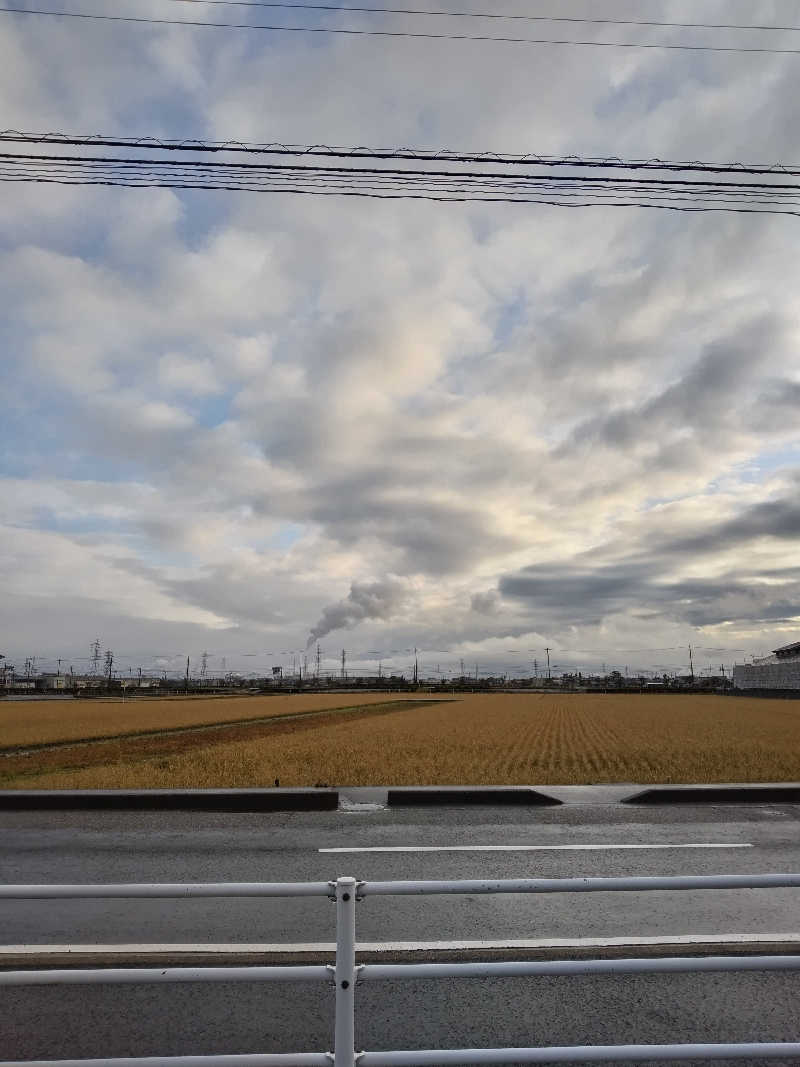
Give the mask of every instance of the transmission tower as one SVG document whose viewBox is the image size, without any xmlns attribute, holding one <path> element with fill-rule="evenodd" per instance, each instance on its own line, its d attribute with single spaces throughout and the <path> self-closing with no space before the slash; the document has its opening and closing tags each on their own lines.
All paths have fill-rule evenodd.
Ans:
<svg viewBox="0 0 800 1067">
<path fill-rule="evenodd" d="M 201 684 L 204 684 L 206 679 L 207 673 L 208 658 L 209 658 L 207 651 L 203 651 L 201 658 L 201 667 L 200 672 L 201 680 Z"/>
<path fill-rule="evenodd" d="M 107 650 L 105 654 L 104 666 L 108 684 L 110 686 L 112 681 L 114 657 L 112 650 Z"/>
<path fill-rule="evenodd" d="M 98 676 L 99 672 L 101 659 L 100 644 L 100 640 L 96 639 L 90 646 L 91 652 L 91 664 L 90 671 L 92 676 L 94 677 Z"/>
<path fill-rule="evenodd" d="M 346 650 L 343 649 L 341 655 L 341 679 L 344 680 L 346 679 Z"/>
</svg>

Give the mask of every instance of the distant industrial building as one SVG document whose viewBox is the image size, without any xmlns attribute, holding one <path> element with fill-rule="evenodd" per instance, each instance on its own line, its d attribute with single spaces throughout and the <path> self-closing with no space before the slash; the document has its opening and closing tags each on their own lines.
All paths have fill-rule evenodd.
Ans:
<svg viewBox="0 0 800 1067">
<path fill-rule="evenodd" d="M 734 687 L 741 689 L 793 689 L 800 690 L 800 641 L 775 649 L 770 656 L 752 660 L 752 664 L 734 666 Z"/>
</svg>

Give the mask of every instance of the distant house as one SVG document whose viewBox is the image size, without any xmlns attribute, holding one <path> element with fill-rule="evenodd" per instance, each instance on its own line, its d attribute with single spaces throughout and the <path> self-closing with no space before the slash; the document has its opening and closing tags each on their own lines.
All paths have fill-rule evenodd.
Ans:
<svg viewBox="0 0 800 1067">
<path fill-rule="evenodd" d="M 800 690 L 800 642 L 795 642 L 773 650 L 770 656 L 754 659 L 753 664 L 735 665 L 733 674 L 734 686 L 741 689 L 793 689 Z"/>
</svg>

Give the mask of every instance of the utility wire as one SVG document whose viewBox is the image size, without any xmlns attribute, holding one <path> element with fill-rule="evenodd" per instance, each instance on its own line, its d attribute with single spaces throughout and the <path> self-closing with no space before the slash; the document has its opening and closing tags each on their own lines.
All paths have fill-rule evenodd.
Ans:
<svg viewBox="0 0 800 1067">
<path fill-rule="evenodd" d="M 106 163 L 131 166 L 154 164 L 166 168 L 178 168 L 182 166 L 217 172 L 264 173 L 288 172 L 334 174 L 386 174 L 413 177 L 497 178 L 508 179 L 509 175 L 500 171 L 449 171 L 415 170 L 404 168 L 378 168 L 374 166 L 323 166 L 305 163 L 230 163 L 214 160 L 182 160 L 100 156 L 47 156 L 24 153 L 0 153 L 0 160 L 28 160 L 37 162 L 78 163 Z M 685 186 L 689 188 L 738 189 L 800 190 L 800 186 L 796 182 L 760 181 L 736 181 L 702 180 L 695 178 L 633 178 L 597 175 L 560 175 L 560 181 L 612 182 L 650 186 Z M 549 174 L 515 175 L 530 181 L 550 180 Z"/>
<path fill-rule="evenodd" d="M 382 7 L 285 2 L 285 0 L 172 0 L 172 2 L 212 6 L 321 11 L 336 13 L 344 12 L 392 15 L 429 16 L 443 18 L 462 18 L 607 25 L 697 29 L 715 29 L 793 32 L 800 32 L 800 26 L 790 25 L 690 22 L 681 22 L 564 16 L 519 14 L 490 12 L 436 11 L 428 9 Z"/>
<path fill-rule="evenodd" d="M 49 155 L 39 155 L 24 153 L 0 153 L 0 160 L 64 164 L 107 164 L 125 167 L 152 166 L 167 168 L 190 167 L 210 172 L 255 173 L 298 173 L 360 175 L 389 175 L 407 178 L 426 178 L 437 177 L 467 179 L 508 179 L 508 174 L 496 171 L 426 170 L 404 168 L 324 166 L 305 164 L 273 164 L 229 163 L 221 161 L 202 161 L 157 160 L 150 158 L 127 158 Z M 631 184 L 657 187 L 670 186 L 727 191 L 738 190 L 800 191 L 800 184 L 784 182 L 751 182 L 687 179 L 680 178 L 672 179 L 613 177 L 577 175 L 559 175 L 561 182 Z M 552 181 L 549 175 L 532 174 L 523 176 L 528 182 Z"/>
<path fill-rule="evenodd" d="M 769 54 L 800 55 L 800 48 L 781 48 L 761 46 L 730 46 L 632 42 L 518 37 L 383 30 L 374 30 L 334 27 L 313 27 L 166 19 L 149 17 L 96 14 L 41 9 L 0 7 L 0 13 L 126 23 L 200 27 L 204 28 L 257 30 L 278 33 L 302 33 L 373 37 L 509 43 L 539 46 L 566 46 L 699 52 Z"/>
<path fill-rule="evenodd" d="M 800 215 L 800 184 L 684 179 L 631 178 L 599 175 L 532 174 L 364 167 L 324 166 L 305 164 L 246 164 L 217 161 L 43 155 L 0 153 L 0 182 L 19 181 L 42 183 L 205 189 L 259 192 L 286 192 L 308 195 L 345 196 L 463 202 L 551 204 L 555 206 L 641 206 L 684 211 L 733 211 Z"/>
<path fill-rule="evenodd" d="M 76 147 L 119 147 L 184 152 L 218 153 L 223 152 L 287 156 L 317 156 L 354 159 L 400 160 L 484 164 L 537 165 L 557 167 L 669 171 L 697 171 L 707 173 L 771 174 L 800 176 L 800 164 L 771 164 L 702 162 L 698 160 L 678 161 L 655 158 L 625 160 L 618 157 L 551 156 L 532 153 L 514 154 L 490 152 L 466 152 L 447 149 L 430 150 L 405 148 L 381 148 L 271 143 L 259 144 L 235 141 L 165 140 L 149 136 L 130 138 L 95 135 L 77 136 L 54 132 L 42 134 L 7 129 L 0 131 L 0 142 L 61 145 Z"/>
</svg>

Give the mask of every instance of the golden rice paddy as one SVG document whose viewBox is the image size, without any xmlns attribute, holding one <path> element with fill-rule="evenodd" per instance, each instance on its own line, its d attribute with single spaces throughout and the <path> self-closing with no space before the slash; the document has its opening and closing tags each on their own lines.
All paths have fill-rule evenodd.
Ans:
<svg viewBox="0 0 800 1067">
<path fill-rule="evenodd" d="M 645 782 L 783 781 L 800 779 L 800 701 L 674 694 L 456 694 L 437 704 L 369 708 L 367 703 L 398 701 L 396 693 L 349 698 L 360 706 L 354 713 L 334 713 L 292 720 L 291 729 L 260 724 L 258 736 L 247 737 L 248 726 L 233 740 L 184 732 L 178 749 L 163 755 L 134 745 L 86 766 L 24 768 L 3 785 L 34 788 L 242 787 L 272 785 L 277 778 L 282 786 L 333 785 L 497 784 Z M 191 701 L 180 710 L 171 699 L 164 708 L 130 706 L 124 720 L 131 729 L 142 729 L 143 715 L 166 731 L 172 723 L 208 722 L 209 711 Z M 266 697 L 262 703 L 284 714 L 290 709 L 329 708 L 347 703 L 341 695 Z M 78 723 L 70 720 L 73 705 L 59 705 L 64 720 L 49 736 L 86 736 L 85 710 L 75 701 Z M 215 718 L 244 719 L 242 707 L 253 705 L 252 717 L 265 715 L 254 700 L 213 701 Z M 24 723 L 9 724 L 6 707 L 0 733 L 0 747 L 24 733 Z M 93 709 L 97 730 L 108 734 L 108 719 L 117 709 Z"/>
</svg>

